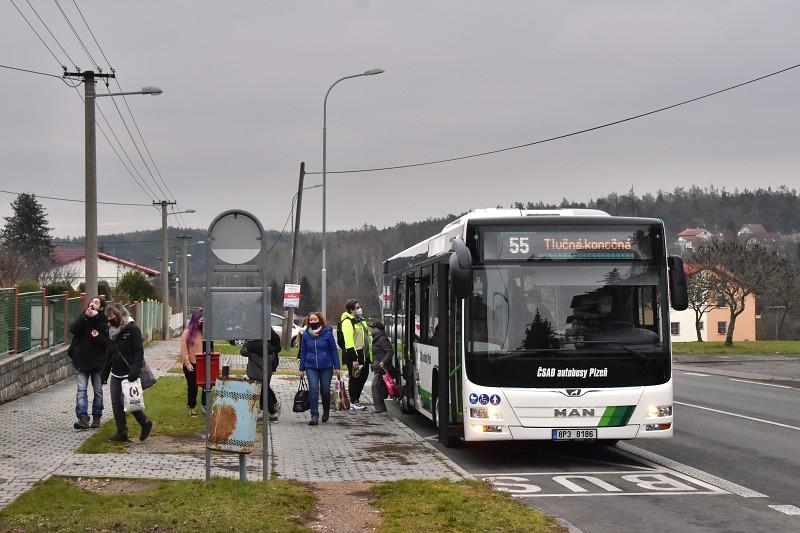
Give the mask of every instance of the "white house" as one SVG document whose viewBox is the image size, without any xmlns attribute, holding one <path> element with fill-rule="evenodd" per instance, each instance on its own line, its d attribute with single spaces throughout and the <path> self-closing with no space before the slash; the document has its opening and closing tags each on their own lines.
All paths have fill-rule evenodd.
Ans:
<svg viewBox="0 0 800 533">
<path fill-rule="evenodd" d="M 682 250 L 692 250 L 706 242 L 710 241 L 715 235 L 707 229 L 697 227 L 699 228 L 687 228 L 677 234 L 677 243 Z"/>
<path fill-rule="evenodd" d="M 41 276 L 43 280 L 63 280 L 69 282 L 76 290 L 81 283 L 85 282 L 85 250 L 81 248 L 64 247 L 58 246 L 54 249 L 53 255 L 56 265 L 55 267 Z M 160 275 L 159 271 L 98 251 L 98 281 L 106 281 L 111 288 L 115 287 L 122 276 L 128 272 L 135 271 L 142 272 L 149 280 Z"/>
<path fill-rule="evenodd" d="M 693 342 L 697 341 L 697 335 L 695 325 L 695 311 L 691 308 L 681 311 L 670 310 L 670 335 L 673 342 Z M 707 329 L 708 313 L 705 313 L 701 319 L 701 336 L 703 341 L 708 341 L 708 333 Z"/>
</svg>

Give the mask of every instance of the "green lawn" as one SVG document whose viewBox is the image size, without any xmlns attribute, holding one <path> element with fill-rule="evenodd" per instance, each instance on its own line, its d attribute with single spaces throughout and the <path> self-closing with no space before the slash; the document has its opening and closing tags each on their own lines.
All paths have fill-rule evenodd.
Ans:
<svg viewBox="0 0 800 533">
<path fill-rule="evenodd" d="M 725 346 L 724 342 L 675 342 L 672 344 L 674 353 L 683 354 L 800 354 L 800 341 L 777 341 L 766 340 L 762 341 L 744 341 L 734 342 L 733 346 L 729 347 Z"/>
<path fill-rule="evenodd" d="M 521 532 L 529 533 L 566 531 L 551 518 L 537 512 L 508 496 L 492 490 L 483 482 L 464 481 L 456 483 L 444 480 L 434 481 L 404 480 L 380 484 L 373 489 L 373 493 L 377 498 L 375 504 L 382 513 L 383 521 L 377 529 L 382 533 L 404 533 L 410 531 L 425 531 L 471 533 L 496 532 L 508 533 Z"/>
<path fill-rule="evenodd" d="M 145 392 L 145 411 L 156 423 L 156 428 L 154 434 L 162 435 L 183 436 L 202 434 L 204 427 L 204 420 L 203 416 L 189 417 L 186 402 L 186 381 L 182 375 L 165 375 L 159 379 L 156 384 Z M 117 453 L 124 452 L 127 445 L 119 443 L 111 443 L 106 440 L 115 433 L 115 425 L 112 418 L 107 420 L 95 434 L 91 437 L 78 449 L 78 453 Z M 134 439 L 138 438 L 139 426 L 132 415 L 127 415 L 128 419 L 129 438 Z M 201 396 L 198 392 L 198 403 Z"/>
<path fill-rule="evenodd" d="M 104 487 L 108 493 L 108 487 L 127 487 L 127 493 L 117 494 L 91 492 L 64 478 L 52 478 L 37 485 L 0 512 L 0 531 L 210 531 L 313 532 L 305 524 L 313 513 L 315 498 L 299 483 L 272 479 L 268 484 L 257 482 L 242 484 L 238 480 L 216 479 L 206 483 L 200 481 L 112 482 Z"/>
</svg>

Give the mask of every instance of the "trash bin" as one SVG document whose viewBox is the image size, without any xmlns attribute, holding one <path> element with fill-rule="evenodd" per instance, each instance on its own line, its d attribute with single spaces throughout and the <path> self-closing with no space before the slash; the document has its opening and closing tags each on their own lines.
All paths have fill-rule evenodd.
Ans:
<svg viewBox="0 0 800 533">
<path fill-rule="evenodd" d="M 206 372 L 205 366 L 206 358 L 203 353 L 196 353 L 196 382 L 198 386 L 205 386 Z M 211 383 L 215 383 L 220 373 L 220 353 L 213 352 L 211 358 Z"/>
<path fill-rule="evenodd" d="M 256 433 L 256 421 L 259 408 L 259 383 L 242 378 L 218 379 L 215 385 L 212 402 L 210 427 L 207 448 L 215 450 L 249 454 L 253 451 Z"/>
</svg>

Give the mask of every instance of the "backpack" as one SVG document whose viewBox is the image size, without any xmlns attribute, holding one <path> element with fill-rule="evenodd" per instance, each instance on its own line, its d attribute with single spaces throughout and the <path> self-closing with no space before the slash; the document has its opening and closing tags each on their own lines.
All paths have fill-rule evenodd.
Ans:
<svg viewBox="0 0 800 533">
<path fill-rule="evenodd" d="M 345 349 L 345 341 L 342 329 L 342 325 L 343 321 L 340 320 L 337 324 L 337 344 L 340 349 L 344 351 Z M 353 321 L 352 318 L 345 318 L 345 320 L 349 320 L 352 324 Z"/>
</svg>

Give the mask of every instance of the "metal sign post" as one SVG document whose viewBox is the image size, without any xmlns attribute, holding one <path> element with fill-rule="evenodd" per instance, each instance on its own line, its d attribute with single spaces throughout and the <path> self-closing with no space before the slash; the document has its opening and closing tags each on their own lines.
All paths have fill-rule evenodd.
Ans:
<svg viewBox="0 0 800 533">
<path fill-rule="evenodd" d="M 208 230 L 209 237 L 206 244 L 207 258 L 204 316 L 207 338 L 227 340 L 234 339 L 261 340 L 263 349 L 263 382 L 262 404 L 264 411 L 263 454 L 263 481 L 269 480 L 269 431 L 267 410 L 268 380 L 270 374 L 268 349 L 271 330 L 270 319 L 270 290 L 266 283 L 266 241 L 263 226 L 255 216 L 242 210 L 230 210 L 222 213 L 213 220 Z M 206 455 L 205 459 L 206 481 L 211 478 L 211 451 L 209 447 L 209 435 L 211 428 L 211 405 L 210 398 L 211 384 L 211 344 L 207 340 L 204 344 L 204 355 L 206 362 L 206 383 L 205 387 L 207 399 L 205 426 Z M 246 480 L 246 463 L 244 454 L 240 452 L 240 479 Z"/>
</svg>

